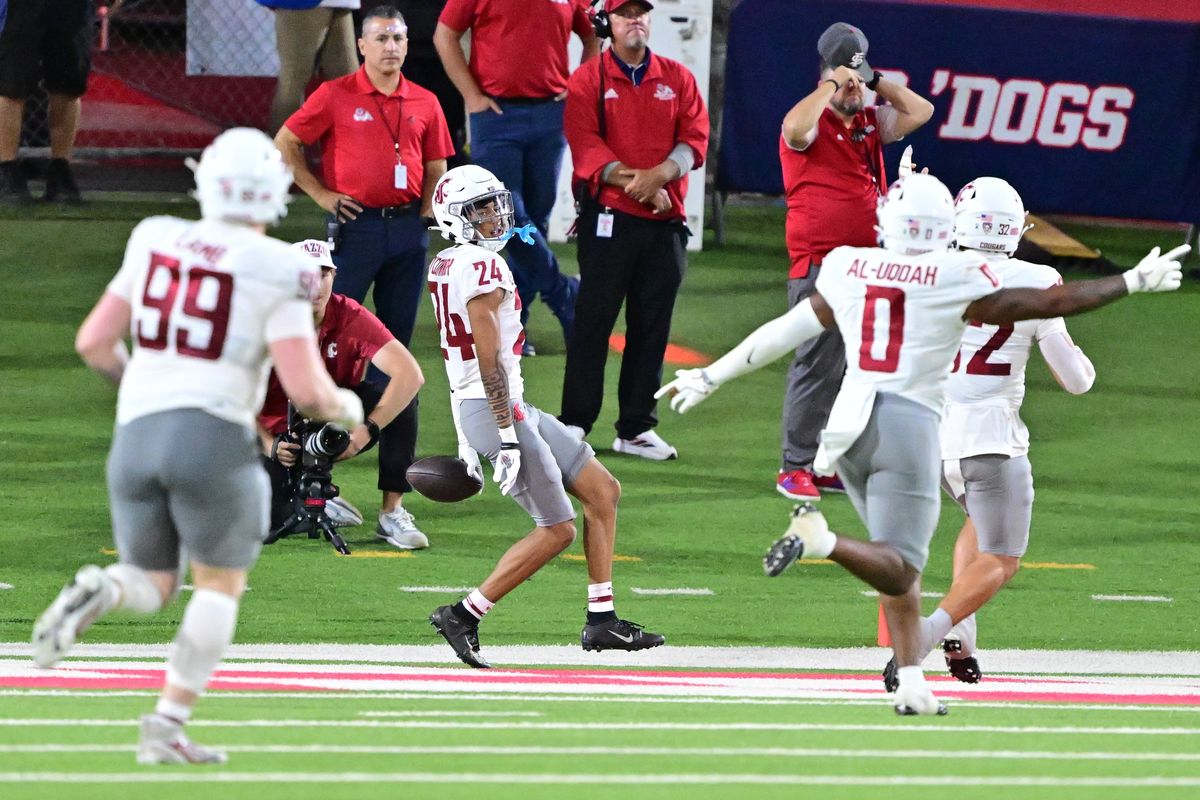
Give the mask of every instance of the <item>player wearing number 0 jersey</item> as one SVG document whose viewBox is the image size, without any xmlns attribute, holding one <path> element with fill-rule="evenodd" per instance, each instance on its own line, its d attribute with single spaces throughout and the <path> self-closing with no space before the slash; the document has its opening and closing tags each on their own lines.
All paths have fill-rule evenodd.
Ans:
<svg viewBox="0 0 1200 800">
<path fill-rule="evenodd" d="M 459 456 L 482 479 L 478 453 L 492 462 L 501 494 L 509 494 L 532 516 L 536 528 L 506 551 L 488 578 L 458 603 L 437 608 L 429 620 L 463 662 L 478 669 L 492 666 L 479 652 L 478 625 L 493 605 L 570 545 L 575 536 L 575 513 L 567 493 L 580 500 L 584 508 L 583 539 L 589 575 L 587 621 L 580 636 L 584 650 L 639 650 L 664 644 L 664 638 L 616 616 L 613 597 L 612 563 L 620 485 L 600 463 L 589 445 L 570 434 L 562 423 L 522 399 L 520 306 L 511 272 L 499 253 L 513 232 L 512 195 L 493 174 L 473 164 L 448 171 L 435 186 L 433 206 L 439 231 L 455 245 L 440 252 L 430 264 L 428 279 L 452 393 L 451 403 L 459 439 Z"/>
<path fill-rule="evenodd" d="M 1156 247 L 1139 265 L 1122 276 L 1057 286 L 1050 289 L 1000 288 L 1000 281 L 979 253 L 946 252 L 954 226 L 953 202 L 944 184 L 928 174 L 913 174 L 892 184 L 878 211 L 882 248 L 840 248 L 829 253 L 812 297 L 765 325 L 708 368 L 677 371 L 677 378 L 658 393 L 675 395 L 671 406 L 682 413 L 703 400 L 723 382 L 768 363 L 836 323 L 846 344 L 847 372 L 825 431 L 815 467 L 826 472 L 836 469 L 870 535 L 870 543 L 832 533 L 812 506 L 797 507 L 787 533 L 769 551 L 763 563 L 769 575 L 778 574 L 797 558 L 832 559 L 880 592 L 893 644 L 899 682 L 893 705 L 901 715 L 946 713 L 926 684 L 919 665 L 923 657 L 919 578 L 938 517 L 940 458 L 938 427 L 945 383 L 968 318 L 996 324 L 1081 313 L 1137 291 L 1163 291 L 1178 288 L 1182 276 L 1178 262 L 1170 260 L 1180 249 L 1160 258 Z"/>
<path fill-rule="evenodd" d="M 1064 319 L 1025 320 L 1001 326 L 970 323 L 946 386 L 946 402 L 941 427 L 944 490 L 969 514 L 955 547 L 953 584 L 935 611 L 923 620 L 929 649 L 942 642 L 950 673 L 964 682 L 975 683 L 983 676 L 975 656 L 976 629 L 974 612 L 997 594 L 1016 572 L 1028 545 L 1034 492 L 1032 470 L 1028 457 L 1029 433 L 1019 414 L 1025 394 L 1025 368 L 1035 342 L 1059 385 L 1074 395 L 1089 391 L 1096 377 L 1092 363 L 1069 337 Z M 1005 180 L 983 176 L 963 187 L 955 201 L 955 238 L 959 247 L 980 253 L 1006 286 L 1045 289 L 1062 283 L 1054 268 L 1010 258 L 1026 228 L 1026 213 L 1020 196 Z"/>
<path fill-rule="evenodd" d="M 352 392 L 336 388 L 316 353 L 311 303 L 319 282 L 315 262 L 262 235 L 283 214 L 292 177 L 270 139 L 256 130 L 234 129 L 219 136 L 205 151 L 195 170 L 201 222 L 161 217 L 143 221 L 130 238 L 123 265 L 77 334 L 76 348 L 87 364 L 120 385 L 116 427 L 108 463 L 109 497 L 119 564 L 83 567 L 36 622 L 33 633 L 34 662 L 43 667 L 53 666 L 96 619 L 117 608 L 146 615 L 160 610 L 178 591 L 183 553 L 190 559 L 194 587 L 168 659 L 165 684 L 154 714 L 143 716 L 137 758 L 140 763 L 220 763 L 226 755 L 190 742 L 182 727 L 233 637 L 240 596 L 267 531 L 267 477 L 260 464 L 254 418 L 264 394 L 270 358 L 288 395 L 307 416 L 355 425 L 362 421 L 362 404 Z M 127 334 L 135 341 L 131 357 L 122 341 Z"/>
</svg>

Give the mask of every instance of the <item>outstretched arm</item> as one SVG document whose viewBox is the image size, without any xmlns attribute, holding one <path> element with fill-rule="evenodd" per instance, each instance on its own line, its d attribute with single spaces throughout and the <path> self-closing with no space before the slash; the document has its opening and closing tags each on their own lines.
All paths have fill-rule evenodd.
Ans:
<svg viewBox="0 0 1200 800">
<path fill-rule="evenodd" d="M 1003 289 L 971 303 L 964 316 L 969 319 L 992 324 L 1004 324 L 1027 319 L 1063 317 L 1079 314 L 1104 306 L 1127 295 L 1142 292 L 1162 292 L 1176 290 L 1182 282 L 1182 269 L 1177 259 L 1190 252 L 1190 245 L 1182 245 L 1161 256 L 1157 246 L 1136 266 L 1121 275 L 1057 285 L 1046 289 Z"/>
<path fill-rule="evenodd" d="M 1075 345 L 1066 330 L 1046 336 L 1038 341 L 1038 346 L 1052 374 L 1063 389 L 1072 394 L 1084 394 L 1093 386 L 1096 374 L 1093 364 L 1080 347 Z"/>
<path fill-rule="evenodd" d="M 819 293 L 814 293 L 786 313 L 761 326 L 731 350 L 707 368 L 676 371 L 677 378 L 659 389 L 655 395 L 656 399 L 673 394 L 671 407 L 679 413 L 685 412 L 702 401 L 723 383 L 764 366 L 796 348 L 801 343 L 816 336 L 835 324 L 832 311 Z"/>
</svg>

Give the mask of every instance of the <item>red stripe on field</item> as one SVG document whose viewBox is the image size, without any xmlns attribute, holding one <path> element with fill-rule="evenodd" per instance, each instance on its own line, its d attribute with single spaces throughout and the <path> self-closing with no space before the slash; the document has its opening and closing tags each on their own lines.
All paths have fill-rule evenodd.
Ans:
<svg viewBox="0 0 1200 800">
<path fill-rule="evenodd" d="M 669 343 L 664 354 L 664 363 L 675 366 L 698 367 L 706 366 L 712 362 L 711 358 L 704 354 L 686 347 Z M 610 335 L 609 342 L 610 349 L 623 354 L 626 344 L 626 340 L 623 334 L 615 333 Z"/>
</svg>

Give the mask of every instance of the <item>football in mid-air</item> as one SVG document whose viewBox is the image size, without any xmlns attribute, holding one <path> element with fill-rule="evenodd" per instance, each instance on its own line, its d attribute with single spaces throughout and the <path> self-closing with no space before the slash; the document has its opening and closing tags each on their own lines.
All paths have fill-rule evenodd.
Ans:
<svg viewBox="0 0 1200 800">
<path fill-rule="evenodd" d="M 478 478 L 469 474 L 465 462 L 453 456 L 429 456 L 413 463 L 406 472 L 409 483 L 422 495 L 437 502 L 458 502 L 479 493 L 482 489 L 483 484 Z"/>
</svg>

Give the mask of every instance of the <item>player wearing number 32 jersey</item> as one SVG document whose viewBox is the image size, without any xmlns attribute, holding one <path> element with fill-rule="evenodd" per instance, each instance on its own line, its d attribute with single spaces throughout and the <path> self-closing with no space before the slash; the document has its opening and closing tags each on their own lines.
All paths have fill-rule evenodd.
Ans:
<svg viewBox="0 0 1200 800">
<path fill-rule="evenodd" d="M 945 185 L 929 174 L 913 174 L 893 184 L 877 210 L 882 248 L 837 248 L 827 256 L 813 296 L 762 327 L 707 369 L 680 371 L 658 394 L 675 394 L 671 406 L 682 413 L 704 399 L 720 384 L 775 359 L 836 323 L 846 344 L 847 372 L 823 435 L 816 463 L 818 471 L 839 473 L 871 539 L 867 542 L 830 532 L 821 515 L 810 507 L 797 507 L 787 534 L 772 547 L 763 563 L 769 574 L 777 574 L 795 559 L 832 559 L 880 592 L 893 644 L 899 682 L 893 705 L 900 714 L 946 713 L 926 685 L 919 664 L 923 657 L 919 578 L 938 517 L 941 457 L 938 430 L 945 384 L 968 320 L 997 324 L 1082 313 L 1138 291 L 1163 291 L 1178 288 L 1182 274 L 1178 263 L 1153 251 L 1125 275 L 1039 289 L 1001 287 L 1000 278 L 979 253 L 949 251 L 954 225 L 953 201 Z"/>
<path fill-rule="evenodd" d="M 334 386 L 316 351 L 311 302 L 320 281 L 315 261 L 262 234 L 283 215 L 292 177 L 270 139 L 256 130 L 234 129 L 219 136 L 204 152 L 195 174 L 202 218 L 199 222 L 163 217 L 145 220 L 133 231 L 122 266 L 78 332 L 75 347 L 88 365 L 119 385 L 116 426 L 108 462 L 110 507 L 119 563 L 103 568 L 84 565 L 37 621 L 33 633 L 34 661 L 45 668 L 58 662 L 93 621 L 115 608 L 146 615 L 160 610 L 179 592 L 182 553 L 190 559 L 194 587 L 168 659 L 165 684 L 154 714 L 143 716 L 137 758 L 140 763 L 223 763 L 225 754 L 192 743 L 182 731 L 196 701 L 232 639 L 241 595 L 268 528 L 268 484 L 259 456 L 254 418 L 263 399 L 270 360 L 289 396 L 307 416 L 357 425 L 363 417 L 358 396 Z M 132 355 L 125 348 L 125 335 L 134 339 Z"/>
<path fill-rule="evenodd" d="M 587 619 L 580 638 L 584 650 L 639 650 L 664 644 L 664 638 L 616 616 L 613 599 L 612 565 L 620 484 L 598 461 L 590 446 L 570 434 L 561 422 L 524 401 L 520 361 L 524 336 L 513 277 L 500 251 L 512 235 L 513 213 L 511 194 L 493 174 L 473 164 L 448 171 L 435 186 L 433 204 L 438 230 L 454 245 L 436 254 L 427 275 L 452 395 L 451 405 L 459 435 L 459 455 L 481 479 L 478 452 L 492 462 L 501 493 L 512 496 L 532 517 L 536 528 L 506 551 L 488 578 L 458 603 L 437 608 L 429 619 L 463 662 L 478 669 L 492 666 L 479 651 L 478 625 L 496 603 L 570 545 L 575 536 L 575 513 L 567 493 L 580 500 L 584 508 L 583 539 L 589 575 Z"/>
</svg>

